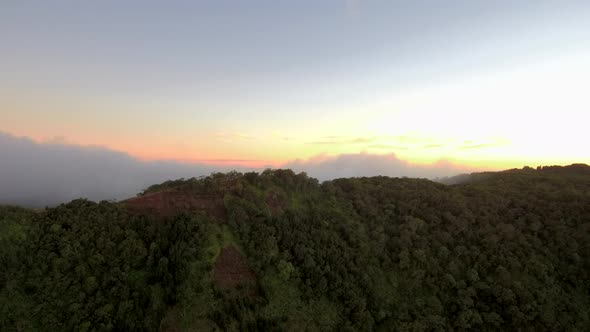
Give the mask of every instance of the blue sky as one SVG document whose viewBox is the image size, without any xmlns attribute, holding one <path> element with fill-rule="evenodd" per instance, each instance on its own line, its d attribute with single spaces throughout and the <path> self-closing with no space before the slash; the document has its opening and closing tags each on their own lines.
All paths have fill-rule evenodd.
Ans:
<svg viewBox="0 0 590 332">
<path fill-rule="evenodd" d="M 4 66 L 33 71 L 24 77 L 46 74 L 47 80 L 57 80 L 58 86 L 108 90 L 109 95 L 114 84 L 129 93 L 162 92 L 173 95 L 202 93 L 213 98 L 231 92 L 254 90 L 259 95 L 258 87 L 270 88 L 272 98 L 285 94 L 281 86 L 267 83 L 281 82 L 295 88 L 302 82 L 319 85 L 341 80 L 374 82 L 376 75 L 399 74 L 387 77 L 386 84 L 398 86 L 447 75 L 468 75 L 470 71 L 515 65 L 552 54 L 580 44 L 588 44 L 588 2 L 498 1 L 403 1 L 220 1 L 206 2 L 118 1 L 78 2 L 74 1 L 36 2 L 18 1 L 2 5 L 2 49 Z M 79 86 L 80 75 L 96 77 Z"/>
</svg>

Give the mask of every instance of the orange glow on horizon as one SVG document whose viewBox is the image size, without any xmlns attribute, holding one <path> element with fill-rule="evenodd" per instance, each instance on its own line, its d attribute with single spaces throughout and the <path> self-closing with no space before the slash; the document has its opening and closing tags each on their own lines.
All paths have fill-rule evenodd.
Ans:
<svg viewBox="0 0 590 332">
<path fill-rule="evenodd" d="M 442 160 L 464 168 L 495 170 L 528 166 L 582 163 L 590 163 L 590 155 L 583 145 L 586 140 L 589 101 L 584 88 L 590 84 L 590 64 L 584 56 L 578 54 L 545 63 L 453 81 L 438 85 L 426 85 L 411 90 L 401 90 L 362 104 L 310 106 L 312 112 L 305 117 L 296 116 L 301 109 L 292 109 L 280 117 L 273 114 L 230 121 L 224 118 L 198 113 L 199 105 L 190 102 L 170 104 L 142 100 L 89 96 L 70 96 L 49 91 L 38 91 L 6 93 L 0 104 L 2 118 L 1 131 L 32 138 L 38 142 L 63 143 L 84 146 L 100 146 L 125 153 L 142 160 L 170 160 L 219 166 L 278 167 L 294 160 L 308 160 L 322 156 L 364 153 L 379 155 L 395 154 L 397 158 L 413 164 L 432 165 Z M 167 108 L 173 108 L 178 112 L 168 116 Z"/>
<path fill-rule="evenodd" d="M 564 165 L 575 163 L 588 163 L 588 160 L 567 158 L 510 158 L 492 157 L 479 153 L 473 153 L 480 158 L 441 157 L 436 155 L 420 154 L 411 150 L 419 144 L 429 144 L 429 139 L 421 138 L 417 136 L 400 138 L 407 146 L 399 145 L 400 149 L 396 151 L 393 145 L 390 150 L 383 151 L 382 147 L 376 148 L 358 147 L 357 144 L 336 143 L 331 146 L 330 142 L 319 142 L 320 148 L 312 144 L 305 144 L 314 140 L 293 140 L 291 154 L 282 153 L 283 158 L 272 158 L 280 147 L 261 143 L 263 148 L 253 151 L 241 150 L 229 144 L 228 149 L 235 151 L 231 153 L 220 151 L 213 153 L 203 148 L 201 154 L 197 148 L 191 149 L 190 145 L 171 147 L 164 144 L 155 145 L 151 148 L 147 148 L 140 143 L 114 141 L 109 144 L 96 144 L 92 142 L 74 143 L 68 138 L 57 137 L 51 138 L 19 134 L 33 139 L 36 143 L 65 144 L 86 147 L 94 147 L 107 149 L 127 154 L 131 157 L 143 161 L 170 161 L 191 164 L 197 164 L 220 167 L 241 167 L 257 169 L 266 168 L 280 168 L 293 161 L 302 161 L 308 163 L 319 163 L 336 157 L 342 154 L 353 154 L 366 153 L 374 155 L 389 155 L 393 154 L 399 159 L 411 165 L 430 167 L 435 167 L 442 163 L 450 164 L 457 169 L 467 172 L 476 170 L 487 171 L 493 171 L 530 166 Z M 383 146 L 387 147 L 391 139 L 386 137 L 368 139 L 357 138 L 340 140 L 354 142 L 368 141 L 375 147 L 380 140 L 385 140 Z M 452 151 L 457 149 L 457 144 L 465 144 L 456 140 L 445 140 L 439 148 Z M 511 143 L 499 142 L 500 150 L 508 148 L 514 149 Z M 259 144 L 256 140 L 247 143 Z M 492 145 L 488 149 L 499 148 Z M 247 158 L 252 155 L 258 158 Z M 469 143 L 477 145 L 475 141 Z M 322 152 L 330 149 L 330 152 Z"/>
</svg>

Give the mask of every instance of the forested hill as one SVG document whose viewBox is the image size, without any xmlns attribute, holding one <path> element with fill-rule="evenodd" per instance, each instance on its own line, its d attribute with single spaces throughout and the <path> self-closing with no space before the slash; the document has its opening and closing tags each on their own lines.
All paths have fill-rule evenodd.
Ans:
<svg viewBox="0 0 590 332">
<path fill-rule="evenodd" d="M 491 331 L 590 331 L 590 167 L 584 164 L 468 175 L 452 186 L 421 179 L 379 177 L 340 179 L 322 183 L 289 170 L 269 170 L 259 173 L 214 174 L 205 178 L 171 181 L 151 187 L 136 197 L 119 203 L 78 200 L 39 212 L 13 207 L 0 207 L 0 331 L 194 331 L 243 330 L 332 331 L 439 331 L 458 330 Z"/>
<path fill-rule="evenodd" d="M 579 179 L 581 181 L 587 180 L 590 175 L 590 167 L 585 164 L 574 164 L 567 166 L 540 166 L 535 169 L 527 166 L 522 169 L 513 169 L 500 172 L 489 172 L 465 174 L 461 174 L 453 177 L 449 177 L 438 179 L 435 181 L 445 184 L 453 185 L 454 184 L 465 184 L 486 181 L 502 181 L 505 179 L 520 177 L 525 177 L 521 180 L 525 180 L 533 178 L 546 178 L 553 177 L 556 181 L 558 177 L 568 178 L 571 180 Z"/>
</svg>

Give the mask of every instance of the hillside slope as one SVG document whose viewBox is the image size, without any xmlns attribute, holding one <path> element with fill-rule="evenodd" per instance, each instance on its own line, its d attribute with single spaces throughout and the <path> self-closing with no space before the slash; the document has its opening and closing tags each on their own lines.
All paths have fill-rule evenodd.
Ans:
<svg viewBox="0 0 590 332">
<path fill-rule="evenodd" d="M 583 165 L 475 174 L 459 184 L 446 185 L 425 180 L 380 177 L 341 179 L 322 183 L 289 170 L 268 170 L 262 173 L 214 174 L 206 178 L 170 181 L 151 187 L 137 197 L 118 203 L 79 200 L 37 213 L 12 207 L 1 207 L 0 330 L 128 330 L 132 331 L 281 330 L 381 330 L 385 331 L 508 330 L 589 330 L 590 322 L 590 167 Z"/>
</svg>

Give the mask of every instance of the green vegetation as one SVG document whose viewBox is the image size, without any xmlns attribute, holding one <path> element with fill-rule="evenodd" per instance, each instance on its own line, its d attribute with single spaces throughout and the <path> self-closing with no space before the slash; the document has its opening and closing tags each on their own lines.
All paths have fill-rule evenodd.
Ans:
<svg viewBox="0 0 590 332">
<path fill-rule="evenodd" d="M 179 287 L 187 277 L 188 269 L 196 257 L 201 241 L 203 225 L 207 225 L 197 216 L 180 215 L 174 220 L 160 222 L 144 217 L 130 217 L 121 206 L 107 202 L 95 203 L 83 200 L 77 200 L 39 214 L 3 212 L 3 228 L 24 224 L 27 228 L 27 234 L 8 244 L 3 241 L 2 253 L 11 252 L 10 260 L 2 260 L 2 290 L 0 294 L 0 302 L 2 313 L 1 330 L 45 330 L 50 331 L 73 330 L 156 330 L 169 305 L 176 302 L 179 294 Z"/>
<path fill-rule="evenodd" d="M 173 215 L 130 213 L 123 203 L 75 201 L 39 213 L 15 207 L 0 207 L 0 331 L 106 331 L 110 330 L 145 331 L 269 330 L 308 331 L 344 330 L 419 331 L 475 330 L 590 331 L 590 166 L 576 165 L 475 174 L 447 180 L 448 185 L 423 180 L 380 177 L 341 179 L 322 183 L 289 170 L 268 170 L 262 173 L 214 174 L 206 178 L 170 181 L 151 187 L 140 195 L 170 191 L 199 196 L 200 209 L 179 210 Z M 237 248 L 230 259 L 245 260 L 256 277 L 254 288 L 232 265 L 219 266 L 221 253 L 228 248 Z M 223 197 L 225 220 L 208 217 L 205 197 Z M 220 278 L 244 278 L 236 287 L 225 287 Z"/>
</svg>

